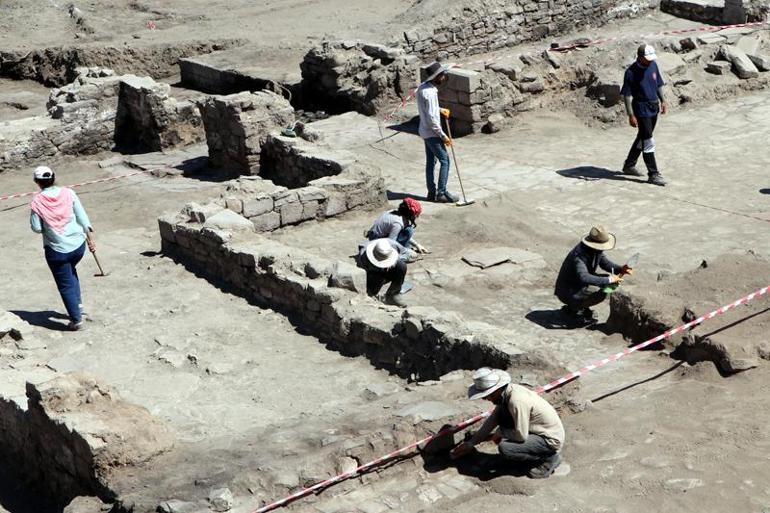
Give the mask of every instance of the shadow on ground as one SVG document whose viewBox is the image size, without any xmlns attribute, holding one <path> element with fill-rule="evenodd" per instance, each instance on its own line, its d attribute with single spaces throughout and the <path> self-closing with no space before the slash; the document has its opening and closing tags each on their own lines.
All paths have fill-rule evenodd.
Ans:
<svg viewBox="0 0 770 513">
<path fill-rule="evenodd" d="M 19 310 L 13 310 L 10 312 L 16 315 L 29 324 L 47 329 L 59 331 L 65 331 L 67 328 L 67 322 L 59 322 L 53 319 L 61 319 L 68 320 L 68 316 L 51 310 L 34 312 Z"/>
<path fill-rule="evenodd" d="M 402 200 L 406 198 L 412 198 L 419 201 L 428 201 L 427 196 L 416 194 L 387 190 L 387 200 Z"/>
<path fill-rule="evenodd" d="M 570 168 L 556 171 L 557 174 L 569 178 L 588 180 L 598 180 L 603 179 L 624 181 L 640 183 L 646 183 L 646 180 L 626 175 L 621 172 L 594 166 L 580 166 L 578 167 Z"/>
</svg>

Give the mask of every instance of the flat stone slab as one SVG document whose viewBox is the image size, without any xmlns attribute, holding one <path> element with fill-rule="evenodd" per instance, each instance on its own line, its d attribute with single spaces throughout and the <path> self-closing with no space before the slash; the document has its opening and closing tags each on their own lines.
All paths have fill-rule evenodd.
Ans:
<svg viewBox="0 0 770 513">
<path fill-rule="evenodd" d="M 498 247 L 496 248 L 481 249 L 463 255 L 462 260 L 469 265 L 483 269 L 498 265 L 505 263 L 520 264 L 535 261 L 542 260 L 542 256 L 538 254 L 521 249 L 506 247 Z"/>
</svg>

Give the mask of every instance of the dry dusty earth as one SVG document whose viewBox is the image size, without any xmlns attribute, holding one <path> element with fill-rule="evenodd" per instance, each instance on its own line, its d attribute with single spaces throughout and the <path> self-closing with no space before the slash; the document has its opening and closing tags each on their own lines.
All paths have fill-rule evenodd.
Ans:
<svg viewBox="0 0 770 513">
<path fill-rule="evenodd" d="M 83 333 L 63 332 L 62 307 L 43 258 L 39 237 L 29 231 L 25 200 L 0 201 L 3 231 L 0 310 L 12 311 L 35 326 L 34 347 L 0 351 L 0 394 L 22 398 L 25 381 L 42 382 L 61 372 L 86 369 L 117 388 L 125 396 L 168 423 L 176 433 L 178 453 L 151 470 L 158 476 L 145 498 L 199 500 L 215 487 L 228 485 L 238 495 L 240 512 L 272 498 L 259 490 L 260 471 L 284 471 L 287 488 L 318 476 L 313 467 L 317 441 L 326 437 L 360 438 L 392 424 L 394 410 L 436 400 L 446 417 L 457 421 L 481 408 L 462 399 L 469 372 L 461 372 L 433 384 L 413 385 L 373 367 L 366 359 L 339 356 L 276 312 L 259 308 L 195 275 L 158 253 L 157 215 L 218 195 L 225 185 L 202 177 L 142 177 L 80 188 L 79 193 L 95 225 L 100 256 L 111 275 L 97 279 L 90 259 L 80 265 L 85 301 L 94 319 Z M 672 185 L 662 190 L 616 173 L 634 134 L 626 127 L 594 128 L 565 113 L 532 112 L 498 135 L 464 137 L 456 146 L 468 194 L 478 202 L 466 209 L 427 204 L 417 237 L 434 252 L 409 270 L 416 287 L 408 296 L 411 303 L 457 310 L 467 318 L 494 323 L 554 352 L 568 369 L 621 349 L 628 343 L 603 331 L 551 329 L 557 304 L 551 289 L 561 258 L 593 222 L 602 222 L 618 233 L 620 247 L 611 255 L 621 261 L 635 252 L 643 253 L 636 282 L 654 282 L 660 273 L 681 273 L 721 254 L 770 253 L 770 158 L 765 147 L 770 124 L 770 94 L 760 93 L 697 109 L 674 112 L 662 121 L 657 134 L 661 167 Z M 707 361 L 690 367 L 658 351 L 646 351 L 584 377 L 574 402 L 577 413 L 564 412 L 568 438 L 565 455 L 572 471 L 541 483 L 510 475 L 481 480 L 466 468 L 418 458 L 384 470 L 377 479 L 358 479 L 295 506 L 296 511 L 381 513 L 388 510 L 410 512 L 494 510 L 640 513 L 648 511 L 770 512 L 769 366 L 762 360 L 757 368 L 725 378 Z M 331 0 L 323 2 L 153 2 L 93 2 L 78 7 L 91 14 L 94 34 L 81 34 L 80 41 L 119 43 L 139 39 L 140 43 L 241 36 L 298 56 L 310 40 L 331 32 L 336 37 L 398 33 L 380 22 L 395 19 L 408 2 L 390 1 L 371 7 Z M 422 194 L 422 146 L 417 138 L 400 131 L 381 143 L 376 121 L 350 114 L 316 124 L 330 139 L 383 167 L 394 205 L 402 193 Z M 0 44 L 4 47 L 58 45 L 75 41 L 75 29 L 60 4 L 42 2 L 32 18 L 27 1 L 2 1 Z M 281 241 L 346 260 L 376 213 L 358 213 L 322 223 L 309 223 L 275 234 Z M 536 266 L 506 264 L 482 271 L 465 265 L 460 258 L 472 250 L 504 246 L 528 250 L 543 257 Z M 0 504 L 13 513 L 56 511 L 37 501 L 35 493 L 3 480 Z M 100 157 L 67 160 L 56 167 L 61 184 L 110 176 L 95 164 Z M 3 94 L 38 110 L 45 93 L 38 85 L 2 82 Z M 0 194 L 30 190 L 29 168 L 0 173 Z M 19 107 L 0 104 L 0 116 L 16 116 Z M 738 315 L 736 328 L 759 338 L 768 335 L 742 327 Z M 748 280 L 756 288 L 767 285 L 768 275 Z M 146 21 L 155 21 L 159 30 L 148 31 Z M 335 15 L 316 16 L 320 8 Z"/>
</svg>

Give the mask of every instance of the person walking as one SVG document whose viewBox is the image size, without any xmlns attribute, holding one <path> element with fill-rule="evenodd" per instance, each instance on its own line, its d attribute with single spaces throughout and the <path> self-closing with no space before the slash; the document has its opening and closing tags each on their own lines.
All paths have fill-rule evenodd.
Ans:
<svg viewBox="0 0 770 513">
<path fill-rule="evenodd" d="M 637 135 L 630 149 L 623 166 L 623 173 L 635 176 L 643 176 L 643 173 L 636 168 L 636 164 L 641 154 L 648 172 L 648 183 L 664 187 L 666 183 L 658 168 L 655 156 L 655 141 L 653 135 L 659 114 L 667 114 L 667 106 L 663 89 L 665 84 L 655 61 L 657 57 L 654 47 L 644 44 L 637 49 L 637 59 L 625 72 L 621 94 L 624 98 L 625 107 L 631 127 L 637 128 Z"/>
<path fill-rule="evenodd" d="M 33 178 L 40 190 L 32 197 L 31 204 L 30 225 L 33 232 L 42 234 L 45 258 L 54 278 L 69 318 L 68 329 L 75 331 L 83 329 L 83 319 L 81 289 L 76 267 L 83 256 L 87 245 L 90 251 L 95 251 L 95 244 L 91 234 L 93 230 L 87 214 L 75 192 L 68 188 L 55 186 L 55 174 L 49 167 L 41 166 L 34 170 Z"/>
<path fill-rule="evenodd" d="M 406 262 L 416 261 L 417 253 L 428 253 L 427 249 L 418 243 L 413 237 L 417 225 L 416 221 L 422 211 L 422 205 L 416 200 L 412 198 L 405 198 L 399 205 L 397 209 L 388 211 L 381 214 L 365 234 L 369 241 L 384 238 L 392 239 L 408 250 L 405 254 Z"/>
<path fill-rule="evenodd" d="M 623 275 L 632 274 L 633 270 L 626 266 L 620 266 L 607 258 L 603 251 L 614 249 L 616 242 L 616 237 L 601 226 L 593 226 L 590 231 L 568 254 L 562 264 L 556 281 L 554 294 L 565 306 L 561 309 L 569 318 L 581 324 L 586 325 L 596 322 L 596 317 L 590 307 L 597 305 L 606 299 L 608 295 L 603 290 L 607 285 L 623 282 Z M 597 268 L 607 271 L 609 275 L 597 274 Z"/>
<path fill-rule="evenodd" d="M 473 400 L 483 398 L 493 403 L 496 407 L 477 432 L 467 441 L 460 444 L 451 451 L 450 455 L 454 459 L 470 454 L 476 445 L 490 438 L 498 445 L 498 451 L 509 463 L 529 466 L 528 474 L 530 478 L 549 478 L 562 462 L 561 452 L 565 441 L 565 430 L 557 412 L 547 401 L 534 392 L 522 386 L 511 383 L 511 377 L 506 371 L 484 367 L 476 371 L 473 376 L 473 383 L 468 390 L 469 399 Z"/>
<path fill-rule="evenodd" d="M 453 143 L 443 130 L 441 124 L 442 109 L 440 109 L 438 99 L 438 87 L 445 83 L 448 78 L 447 72 L 449 68 L 437 62 L 434 62 L 427 67 L 427 78 L 418 88 L 416 94 L 419 117 L 419 127 L 418 132 L 424 143 L 426 155 L 426 180 L 428 201 L 433 201 L 445 203 L 454 203 L 458 201 L 457 197 L 447 191 L 447 186 L 450 164 L 449 157 L 446 147 Z M 437 159 L 440 165 L 438 184 L 436 184 L 434 173 Z"/>
</svg>

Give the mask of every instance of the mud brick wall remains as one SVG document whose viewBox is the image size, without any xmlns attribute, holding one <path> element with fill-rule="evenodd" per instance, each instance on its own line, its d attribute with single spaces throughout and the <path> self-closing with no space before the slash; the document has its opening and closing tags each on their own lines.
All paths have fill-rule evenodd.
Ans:
<svg viewBox="0 0 770 513">
<path fill-rule="evenodd" d="M 660 0 L 640 0 L 636 1 L 614 0 L 518 0 L 514 1 L 496 0 L 468 0 L 462 7 L 451 10 L 444 18 L 418 26 L 404 33 L 404 46 L 408 52 L 426 58 L 469 55 L 488 52 L 572 30 L 581 26 L 601 24 L 612 19 L 639 15 L 648 9 L 657 7 Z"/>
<path fill-rule="evenodd" d="M 262 146 L 268 134 L 292 126 L 295 120 L 293 109 L 287 100 L 272 92 L 243 93 L 226 96 L 214 96 L 206 98 L 198 103 L 203 121 L 209 152 L 209 162 L 212 167 L 219 168 L 225 173 L 235 176 L 240 175 L 253 175 L 259 172 Z"/>
</svg>

